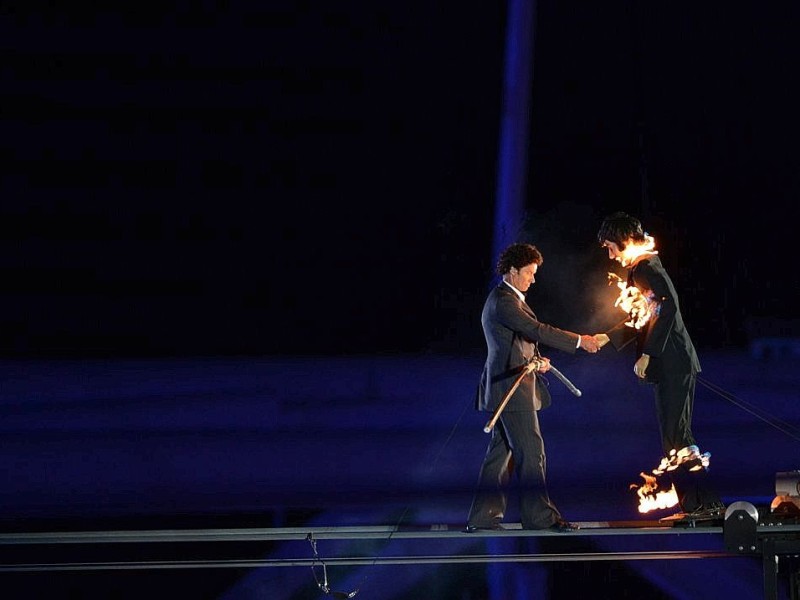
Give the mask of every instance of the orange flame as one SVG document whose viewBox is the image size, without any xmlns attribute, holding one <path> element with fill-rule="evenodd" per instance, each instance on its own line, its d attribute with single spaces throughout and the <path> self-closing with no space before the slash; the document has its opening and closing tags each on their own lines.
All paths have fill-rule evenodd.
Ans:
<svg viewBox="0 0 800 600">
<path fill-rule="evenodd" d="M 657 478 L 643 473 L 639 473 L 646 482 L 641 486 L 631 485 L 631 489 L 637 489 L 637 494 L 639 498 L 639 504 L 638 509 L 640 513 L 647 513 L 656 510 L 670 508 L 678 504 L 678 499 L 677 492 L 673 484 L 668 491 L 657 491 L 658 487 Z"/>
<path fill-rule="evenodd" d="M 636 286 L 628 286 L 620 277 L 613 273 L 608 273 L 609 286 L 615 281 L 620 293 L 614 304 L 614 306 L 619 308 L 631 317 L 625 323 L 626 326 L 639 329 L 648 321 L 652 314 L 652 296 L 645 295 Z"/>
<path fill-rule="evenodd" d="M 608 273 L 609 286 L 615 282 L 621 291 L 613 306 L 618 307 L 631 317 L 625 324 L 630 327 L 639 329 L 648 321 L 652 314 L 653 294 L 646 295 L 634 286 L 629 286 L 618 276 L 612 273 Z M 645 241 L 640 244 L 628 243 L 616 259 L 624 267 L 629 267 L 641 256 L 659 254 L 655 249 L 655 239 L 651 236 L 645 234 Z"/>
<path fill-rule="evenodd" d="M 639 244 L 628 243 L 623 251 L 622 250 L 618 259 L 620 263 L 623 267 L 627 267 L 634 263 L 640 256 L 647 255 L 654 255 L 659 253 L 655 249 L 655 241 L 653 237 L 645 234 L 645 240 L 643 243 Z"/>
<path fill-rule="evenodd" d="M 678 504 L 677 492 L 673 483 L 668 491 L 658 491 L 658 477 L 666 472 L 672 471 L 682 464 L 690 461 L 694 463 L 689 467 L 689 471 L 696 471 L 709 468 L 710 458 L 710 452 L 701 453 L 698 445 L 691 445 L 677 450 L 672 448 L 667 457 L 662 458 L 658 467 L 652 470 L 653 476 L 645 473 L 639 473 L 645 482 L 642 486 L 631 484 L 629 489 L 636 489 L 639 500 L 638 509 L 640 513 L 646 513 L 655 510 L 670 508 Z"/>
</svg>

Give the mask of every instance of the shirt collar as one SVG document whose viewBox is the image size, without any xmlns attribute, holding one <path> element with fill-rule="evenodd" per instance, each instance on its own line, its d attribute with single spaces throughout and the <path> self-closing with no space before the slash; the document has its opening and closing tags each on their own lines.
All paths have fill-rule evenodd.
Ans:
<svg viewBox="0 0 800 600">
<path fill-rule="evenodd" d="M 503 278 L 503 283 L 509 287 L 518 296 L 520 300 L 524 302 L 525 300 L 525 295 L 519 290 L 512 285 L 504 279 Z"/>
</svg>

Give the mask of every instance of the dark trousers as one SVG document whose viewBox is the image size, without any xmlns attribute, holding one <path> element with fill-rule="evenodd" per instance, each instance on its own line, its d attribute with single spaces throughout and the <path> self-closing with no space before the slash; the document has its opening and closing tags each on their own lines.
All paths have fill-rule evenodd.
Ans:
<svg viewBox="0 0 800 600">
<path fill-rule="evenodd" d="M 550 527 L 561 515 L 549 498 L 546 486 L 546 458 L 537 413 L 532 412 L 504 412 L 495 426 L 480 470 L 478 486 L 468 518 L 468 526 L 484 527 L 504 519 L 507 503 L 507 491 L 514 475 L 520 491 L 520 518 L 524 529 L 538 529 Z"/>
<path fill-rule="evenodd" d="M 655 385 L 655 393 L 656 409 L 663 449 L 666 457 L 672 449 L 679 450 L 688 446 L 697 445 L 691 429 L 696 380 L 696 376 L 690 372 L 678 377 L 665 377 Z M 691 461 L 683 464 L 673 472 L 671 477 L 676 489 L 681 509 L 685 512 L 691 512 L 703 507 L 707 508 L 722 505 L 721 500 L 708 481 L 708 472 L 702 467 L 694 471 L 689 470 L 698 466 L 699 461 Z"/>
</svg>

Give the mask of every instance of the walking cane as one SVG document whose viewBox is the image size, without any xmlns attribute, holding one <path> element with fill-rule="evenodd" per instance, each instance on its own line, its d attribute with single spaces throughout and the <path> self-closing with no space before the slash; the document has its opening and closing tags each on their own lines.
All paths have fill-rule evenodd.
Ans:
<svg viewBox="0 0 800 600">
<path fill-rule="evenodd" d="M 519 386 L 524 377 L 543 366 L 544 361 L 535 357 L 524 368 L 493 414 L 491 418 L 484 427 L 484 433 L 490 433 L 513 394 Z M 557 369 L 551 363 L 549 371 L 553 373 L 574 395 L 579 397 L 583 394 L 576 386 Z"/>
<path fill-rule="evenodd" d="M 495 410 L 491 418 L 484 427 L 484 432 L 488 434 L 492 430 L 511 397 L 521 383 L 524 377 L 542 366 L 544 363 L 541 359 L 533 358 L 523 369 L 501 402 Z"/>
</svg>

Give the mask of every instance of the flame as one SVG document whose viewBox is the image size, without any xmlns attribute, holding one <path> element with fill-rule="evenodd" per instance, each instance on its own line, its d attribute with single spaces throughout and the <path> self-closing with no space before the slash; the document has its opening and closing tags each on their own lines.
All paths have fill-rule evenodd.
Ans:
<svg viewBox="0 0 800 600">
<path fill-rule="evenodd" d="M 649 319 L 653 313 L 654 297 L 653 293 L 645 294 L 634 286 L 629 286 L 616 274 L 608 273 L 608 284 L 610 285 L 615 282 L 620 291 L 619 295 L 614 305 L 630 316 L 630 320 L 624 324 L 630 327 L 640 329 Z M 630 267 L 639 257 L 659 254 L 655 249 L 655 239 L 651 236 L 645 234 L 645 241 L 640 244 L 627 243 L 616 259 L 623 267 Z"/>
<path fill-rule="evenodd" d="M 650 318 L 653 312 L 652 306 L 654 295 L 644 295 L 636 286 L 629 286 L 620 277 L 613 273 L 608 273 L 608 281 L 610 286 L 616 280 L 616 284 L 620 291 L 619 295 L 614 304 L 614 306 L 619 308 L 631 317 L 625 323 L 626 326 L 640 329 Z"/>
<path fill-rule="evenodd" d="M 645 234 L 645 241 L 640 244 L 627 243 L 625 249 L 621 251 L 618 260 L 623 267 L 627 267 L 634 263 L 639 257 L 646 255 L 654 255 L 659 253 L 655 249 L 655 241 L 653 237 Z"/>
<path fill-rule="evenodd" d="M 658 487 L 657 478 L 643 473 L 639 473 L 646 482 L 641 486 L 631 485 L 631 489 L 637 488 L 637 494 L 639 498 L 639 504 L 638 509 L 640 513 L 647 513 L 656 510 L 670 508 L 678 504 L 678 499 L 677 492 L 673 484 L 668 491 L 657 491 Z"/>
<path fill-rule="evenodd" d="M 688 470 L 693 472 L 708 468 L 710 463 L 710 452 L 700 453 L 699 446 L 691 445 L 677 450 L 672 448 L 667 457 L 662 458 L 658 467 L 652 470 L 653 476 L 645 473 L 639 473 L 645 482 L 642 486 L 631 484 L 630 489 L 636 489 L 639 500 L 638 511 L 644 513 L 672 507 L 678 504 L 677 492 L 673 483 L 667 491 L 659 490 L 658 477 L 666 472 L 672 471 L 685 462 L 696 461 Z"/>
<path fill-rule="evenodd" d="M 690 473 L 703 469 L 708 469 L 710 464 L 710 453 L 706 452 L 701 454 L 698 445 L 691 445 L 678 450 L 672 449 L 667 457 L 662 458 L 658 467 L 652 471 L 655 475 L 660 475 L 667 471 L 673 471 L 684 462 L 693 461 L 697 461 L 697 463 L 689 468 Z"/>
</svg>

